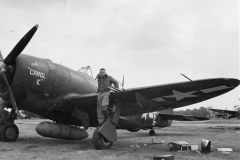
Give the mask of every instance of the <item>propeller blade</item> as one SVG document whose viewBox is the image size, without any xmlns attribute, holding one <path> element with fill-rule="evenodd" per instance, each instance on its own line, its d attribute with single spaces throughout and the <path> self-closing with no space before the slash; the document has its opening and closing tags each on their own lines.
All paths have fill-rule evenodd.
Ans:
<svg viewBox="0 0 240 160">
<path fill-rule="evenodd" d="M 123 76 L 122 87 L 124 87 L 124 74 Z"/>
<path fill-rule="evenodd" d="M 24 49 L 31 39 L 35 33 L 38 27 L 38 25 L 35 25 L 32 29 L 27 32 L 23 37 L 16 45 L 4 60 L 4 63 L 7 65 L 11 64 Z"/>
<path fill-rule="evenodd" d="M 0 50 L 0 61 L 3 62 L 3 58 Z"/>
<path fill-rule="evenodd" d="M 4 80 L 7 85 L 10 96 L 11 101 L 13 106 L 13 108 L 17 113 L 18 110 L 14 96 L 11 88 L 7 80 L 7 78 L 5 72 L 1 72 L 1 74 Z"/>
</svg>

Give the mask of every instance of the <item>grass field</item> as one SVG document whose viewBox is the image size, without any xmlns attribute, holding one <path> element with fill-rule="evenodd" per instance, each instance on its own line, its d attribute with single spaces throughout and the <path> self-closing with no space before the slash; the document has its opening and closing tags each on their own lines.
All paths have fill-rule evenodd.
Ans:
<svg viewBox="0 0 240 160">
<path fill-rule="evenodd" d="M 95 159 L 120 160 L 129 159 L 133 160 L 146 159 L 153 159 L 154 156 L 165 155 L 169 154 L 174 155 L 176 160 L 208 160 L 231 159 L 240 160 L 240 120 L 234 119 L 229 120 L 227 119 L 216 119 L 205 122 L 174 122 L 172 126 L 167 128 L 159 129 L 156 128 L 156 134 L 155 138 L 159 140 L 165 140 L 165 144 L 151 144 L 152 138 L 148 136 L 148 131 L 141 131 L 134 133 L 122 130 L 118 130 L 118 140 L 110 150 L 104 150 L 98 151 L 94 149 L 91 140 L 94 129 L 92 128 L 88 129 L 89 138 L 81 141 L 71 141 L 46 138 L 39 136 L 35 131 L 35 127 L 40 120 L 20 120 L 16 121 L 20 131 L 20 133 L 18 141 L 9 143 L 4 142 L 0 142 L 0 159 L 24 159 L 28 160 L 33 159 L 37 160 L 46 159 L 52 160 L 57 159 L 63 160 L 68 159 L 88 159 L 90 160 Z M 200 148 L 201 139 L 210 139 L 212 144 L 211 146 L 212 152 L 208 154 L 202 154 L 195 151 L 179 152 L 169 152 L 167 142 L 184 141 L 194 145 L 199 145 Z M 233 152 L 228 155 L 222 154 L 216 150 L 218 148 L 232 148 Z M 141 148 L 129 147 L 134 144 L 138 144 Z"/>
</svg>

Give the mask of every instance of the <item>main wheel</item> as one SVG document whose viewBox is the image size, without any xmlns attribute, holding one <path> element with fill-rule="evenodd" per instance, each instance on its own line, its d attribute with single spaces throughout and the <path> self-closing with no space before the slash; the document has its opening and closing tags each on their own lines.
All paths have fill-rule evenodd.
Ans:
<svg viewBox="0 0 240 160">
<path fill-rule="evenodd" d="M 149 136 L 155 136 L 155 132 L 152 128 L 149 132 Z"/>
<path fill-rule="evenodd" d="M 99 131 L 100 127 L 97 127 L 94 132 L 93 134 L 93 138 L 92 141 L 95 148 L 95 149 L 99 150 L 106 149 L 110 149 L 112 147 L 113 143 L 113 142 L 108 141 L 105 137 L 102 136 L 100 132 L 99 134 Z"/>
<path fill-rule="evenodd" d="M 13 123 L 7 123 L 3 125 L 0 128 L 0 141 L 8 142 L 15 141 L 18 139 L 19 133 L 18 127 Z"/>
</svg>

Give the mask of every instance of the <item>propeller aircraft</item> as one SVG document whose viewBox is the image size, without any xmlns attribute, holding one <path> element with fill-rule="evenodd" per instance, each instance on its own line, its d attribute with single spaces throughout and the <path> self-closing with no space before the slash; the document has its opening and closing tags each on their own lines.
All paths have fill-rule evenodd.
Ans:
<svg viewBox="0 0 240 160">
<path fill-rule="evenodd" d="M 226 110 L 220 109 L 208 109 L 208 110 L 219 113 L 219 114 L 223 114 L 224 118 L 229 119 L 233 118 L 237 118 L 240 119 L 240 107 L 239 105 L 235 105 L 237 106 L 234 106 L 232 110 L 230 110 L 224 109 Z"/>
<path fill-rule="evenodd" d="M 161 111 L 159 123 L 165 124 L 170 124 L 172 111 L 173 109 L 197 103 L 223 94 L 233 89 L 239 85 L 240 80 L 231 78 L 220 78 L 206 79 L 168 84 L 128 89 L 115 90 L 110 93 L 109 108 L 113 109 L 113 114 L 107 118 L 102 126 L 98 126 L 97 114 L 96 110 L 98 93 L 96 93 L 98 85 L 94 78 L 81 71 L 76 71 L 61 65 L 54 63 L 48 59 L 43 59 L 21 53 L 38 29 L 38 24 L 26 33 L 7 56 L 4 59 L 0 53 L 0 96 L 7 104 L 8 108 L 13 109 L 6 115 L 2 115 L 0 119 L 0 141 L 8 142 L 17 140 L 19 135 L 19 131 L 15 122 L 18 110 L 25 110 L 49 119 L 54 122 L 42 122 L 36 127 L 36 131 L 43 136 L 61 139 L 76 140 L 84 139 L 88 137 L 86 130 L 90 127 L 97 127 L 93 133 L 92 142 L 96 150 L 106 149 L 110 149 L 117 140 L 117 127 L 121 126 L 122 121 L 120 117 L 137 115 L 157 111 Z M 80 128 L 81 125 L 84 129 Z"/>
</svg>

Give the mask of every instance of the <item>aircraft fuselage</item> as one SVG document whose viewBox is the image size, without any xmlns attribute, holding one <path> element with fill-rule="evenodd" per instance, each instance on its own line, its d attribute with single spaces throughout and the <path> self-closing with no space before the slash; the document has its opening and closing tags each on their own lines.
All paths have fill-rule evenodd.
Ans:
<svg viewBox="0 0 240 160">
<path fill-rule="evenodd" d="M 16 68 L 14 76 L 11 85 L 13 93 L 16 98 L 16 102 L 19 109 L 23 109 L 47 118 L 58 121 L 60 119 L 64 121 L 68 121 L 67 119 L 72 112 L 75 106 L 68 104 L 64 104 L 64 107 L 56 106 L 56 102 L 65 95 L 69 93 L 86 94 L 91 93 L 95 93 L 97 90 L 97 82 L 91 77 L 87 75 L 73 70 L 55 63 L 47 59 L 42 59 L 35 57 L 27 55 L 22 54 L 17 57 L 16 62 Z M 5 92 L 5 95 L 1 97 L 6 101 L 11 103 L 7 92 Z M 65 112 L 65 115 L 61 114 Z"/>
</svg>

